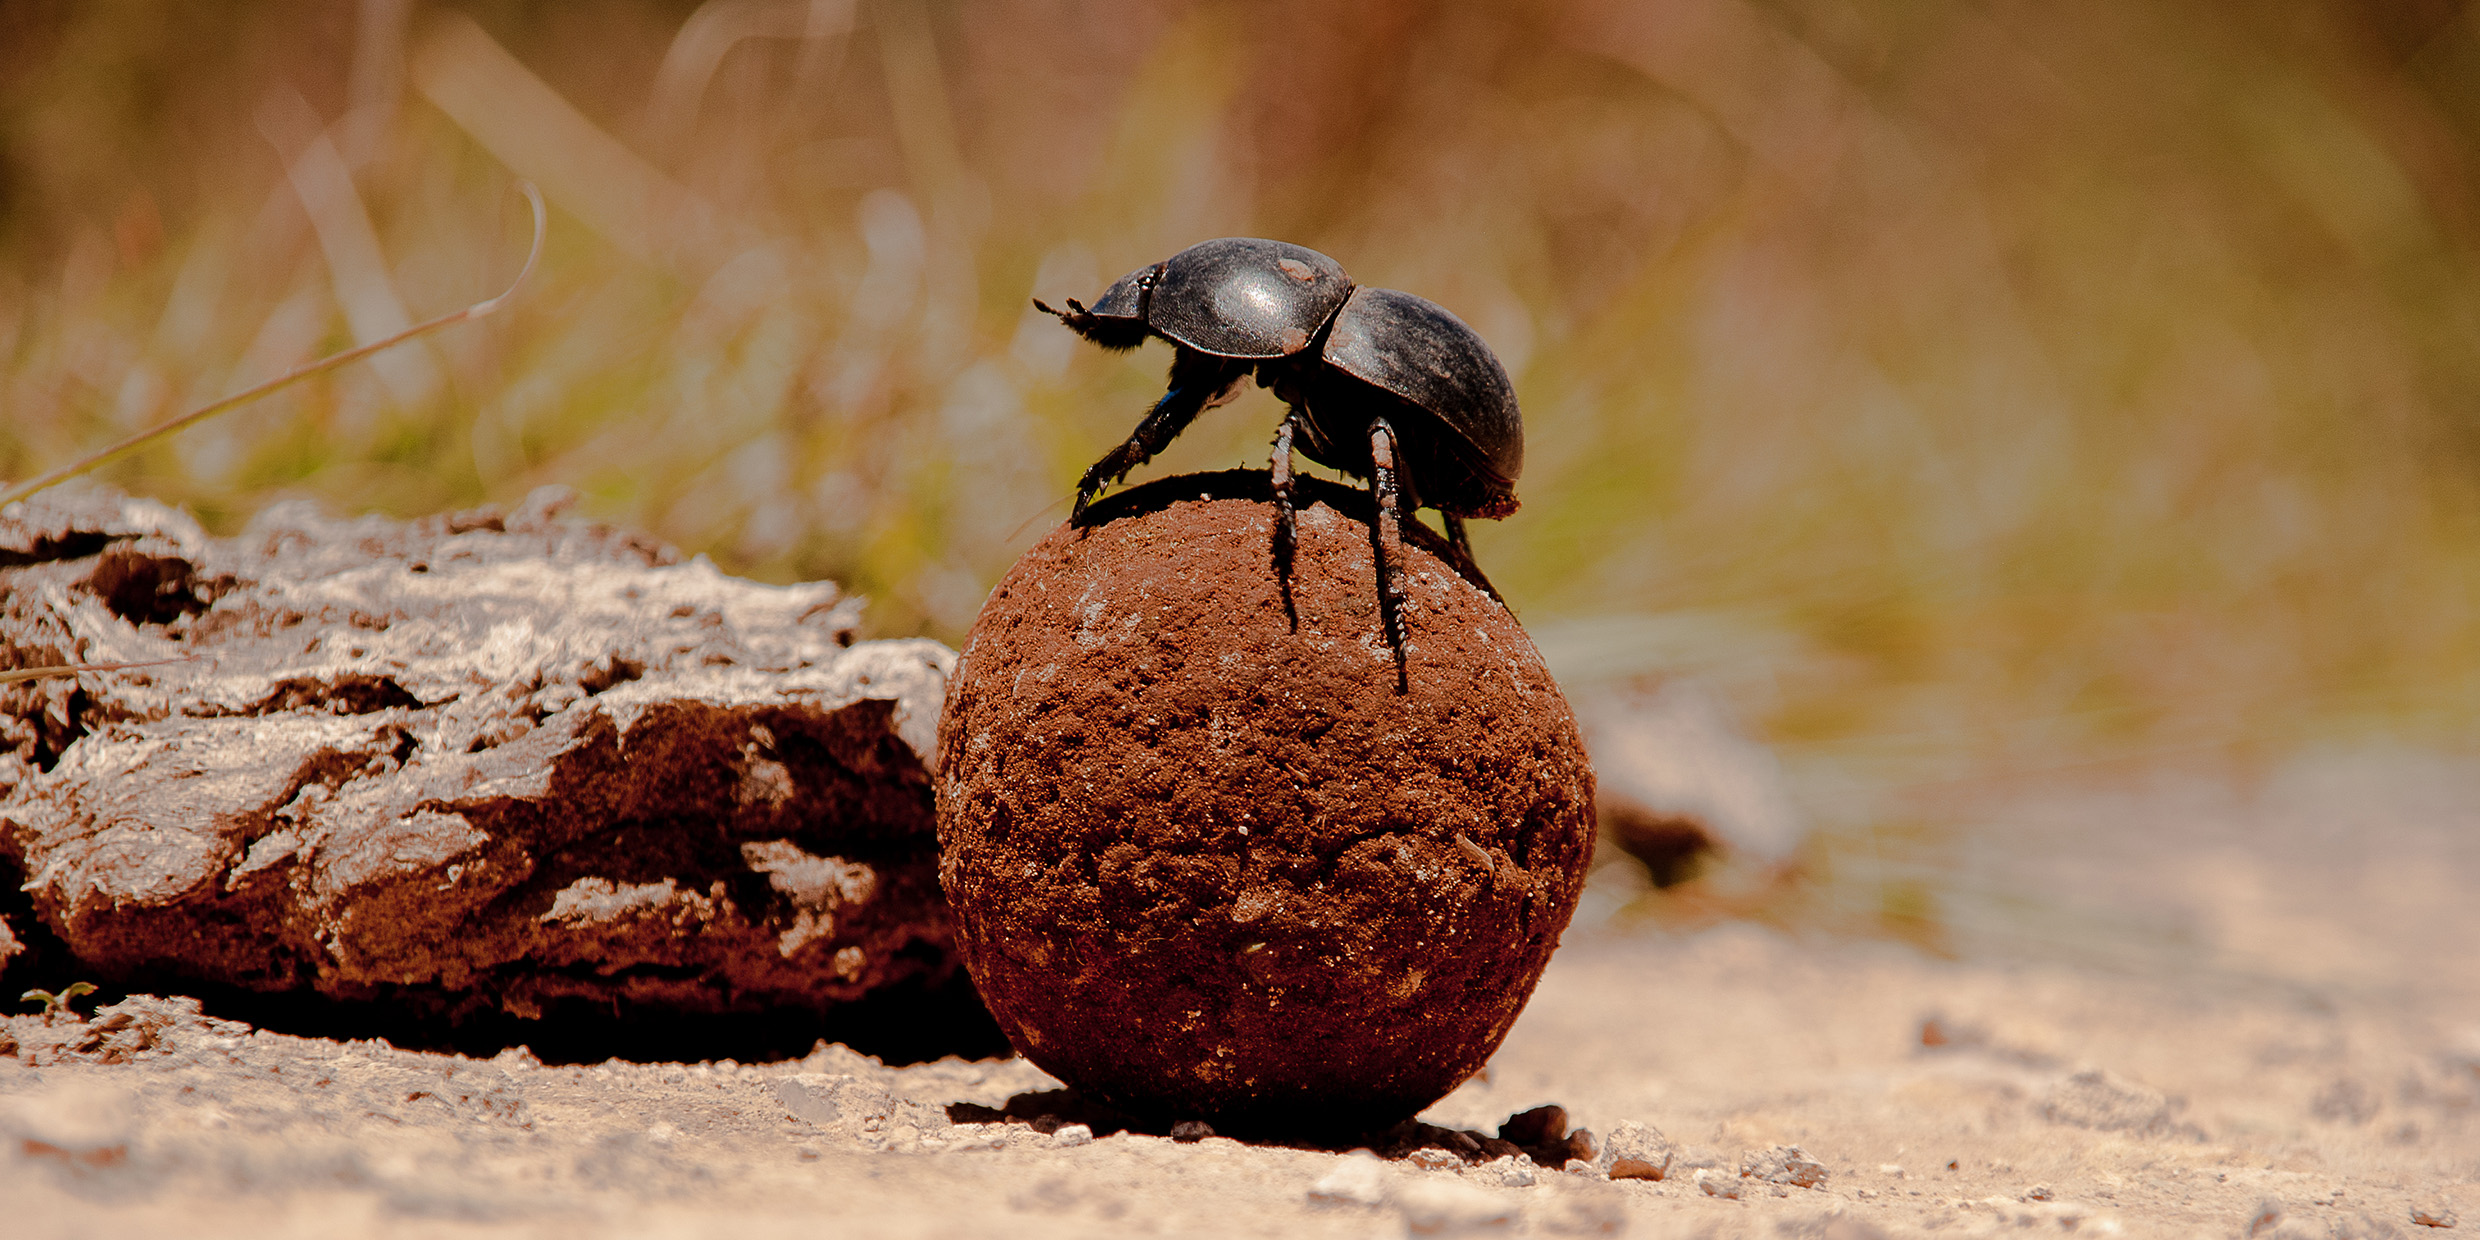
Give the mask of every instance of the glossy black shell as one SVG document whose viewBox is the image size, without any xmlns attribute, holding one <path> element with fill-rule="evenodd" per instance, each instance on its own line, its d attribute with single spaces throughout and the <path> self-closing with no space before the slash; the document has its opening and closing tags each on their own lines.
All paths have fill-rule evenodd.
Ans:
<svg viewBox="0 0 2480 1240">
<path fill-rule="evenodd" d="M 1223 238 L 1194 245 L 1162 263 L 1133 272 L 1113 285 L 1089 311 L 1098 318 L 1136 320 L 1173 343 L 1220 358 L 1259 360 L 1286 357 L 1304 350 L 1353 293 L 1353 285 L 1337 261 L 1307 247 L 1258 238 Z"/>
<path fill-rule="evenodd" d="M 1321 354 L 1325 364 L 1422 409 L 1471 445 L 1496 483 L 1510 486 L 1522 471 L 1524 443 L 1520 411 L 1512 384 L 1493 352 L 1472 329 L 1441 306 L 1415 295 L 1391 289 L 1363 288 L 1356 291 L 1335 318 Z"/>
</svg>

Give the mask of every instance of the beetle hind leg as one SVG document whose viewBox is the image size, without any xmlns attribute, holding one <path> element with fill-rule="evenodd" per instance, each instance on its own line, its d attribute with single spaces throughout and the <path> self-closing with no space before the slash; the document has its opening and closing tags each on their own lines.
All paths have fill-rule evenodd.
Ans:
<svg viewBox="0 0 2480 1240">
<path fill-rule="evenodd" d="M 1405 497 L 1397 472 L 1395 454 L 1397 435 L 1384 417 L 1376 418 L 1371 423 L 1372 494 L 1375 505 L 1374 546 L 1378 583 L 1378 599 L 1381 622 L 1395 658 L 1398 694 L 1408 693 L 1408 664 L 1402 612 L 1405 599 L 1402 581 L 1401 505 Z"/>
<path fill-rule="evenodd" d="M 1463 519 L 1454 513 L 1442 511 L 1449 543 L 1459 560 L 1459 569 L 1466 577 L 1503 606 L 1506 602 L 1480 568 L 1471 550 Z"/>
</svg>

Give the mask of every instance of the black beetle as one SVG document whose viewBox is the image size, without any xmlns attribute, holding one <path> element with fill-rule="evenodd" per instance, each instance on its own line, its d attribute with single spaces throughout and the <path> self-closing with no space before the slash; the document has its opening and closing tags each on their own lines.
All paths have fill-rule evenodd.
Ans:
<svg viewBox="0 0 2480 1240">
<path fill-rule="evenodd" d="M 1450 544 L 1476 579 L 1489 588 L 1471 556 L 1462 518 L 1504 518 L 1519 507 L 1513 490 L 1523 456 L 1522 422 L 1513 387 L 1493 353 L 1470 328 L 1438 305 L 1405 292 L 1355 286 L 1334 259 L 1305 247 L 1252 237 L 1203 242 L 1116 281 L 1090 309 L 1072 299 L 1059 311 L 1036 299 L 1033 304 L 1095 344 L 1127 350 L 1155 335 L 1175 346 L 1168 390 L 1126 440 L 1090 467 L 1080 480 L 1072 522 L 1081 522 L 1094 495 L 1158 453 L 1203 410 L 1232 399 L 1251 374 L 1289 407 L 1275 438 L 1271 464 L 1277 510 L 1273 558 L 1286 587 L 1296 536 L 1291 452 L 1370 482 L 1377 515 L 1375 539 L 1381 613 L 1404 687 L 1400 523 L 1425 504 L 1443 513 Z"/>
</svg>

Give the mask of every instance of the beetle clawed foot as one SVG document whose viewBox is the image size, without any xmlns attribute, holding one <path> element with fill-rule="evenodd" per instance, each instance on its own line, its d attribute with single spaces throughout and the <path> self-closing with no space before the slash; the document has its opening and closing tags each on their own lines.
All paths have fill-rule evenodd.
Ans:
<svg viewBox="0 0 2480 1240">
<path fill-rule="evenodd" d="M 1134 463 L 1124 464 L 1113 470 L 1113 458 L 1123 454 L 1116 452 L 1086 472 L 1080 480 L 1068 523 L 1073 527 L 1085 527 L 1089 507 L 1106 490 L 1122 482 Z"/>
<path fill-rule="evenodd" d="M 1080 483 L 1068 522 L 1071 527 L 1082 528 L 1088 524 L 1088 510 L 1093 501 L 1098 498 L 1104 489 L 1118 481 L 1118 477 L 1104 478 L 1090 473 Z"/>
</svg>

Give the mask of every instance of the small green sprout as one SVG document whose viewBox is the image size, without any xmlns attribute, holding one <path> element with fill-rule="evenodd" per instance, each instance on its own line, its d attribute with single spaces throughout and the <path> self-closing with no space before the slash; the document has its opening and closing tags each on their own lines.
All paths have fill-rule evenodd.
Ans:
<svg viewBox="0 0 2480 1240">
<path fill-rule="evenodd" d="M 98 988 L 91 982 L 80 981 L 71 984 L 56 993 L 39 989 L 29 989 L 21 995 L 21 1002 L 28 1003 L 40 1002 L 43 1006 L 42 1015 L 48 1019 L 64 1011 L 75 1014 L 72 1004 L 78 999 L 95 992 Z"/>
</svg>

